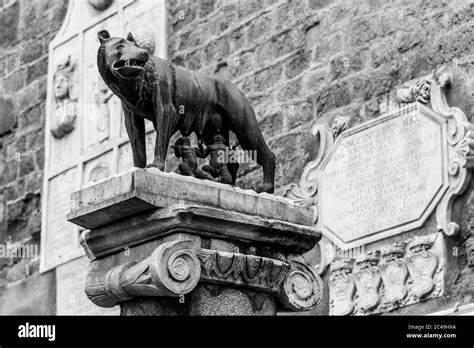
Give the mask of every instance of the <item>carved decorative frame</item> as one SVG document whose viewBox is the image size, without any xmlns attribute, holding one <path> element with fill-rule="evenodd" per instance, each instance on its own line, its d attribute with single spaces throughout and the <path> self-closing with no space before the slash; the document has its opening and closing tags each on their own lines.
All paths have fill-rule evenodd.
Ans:
<svg viewBox="0 0 474 348">
<path fill-rule="evenodd" d="M 319 212 L 315 216 L 316 226 L 322 230 L 324 236 L 344 250 L 368 243 L 419 227 L 436 208 L 436 219 L 438 226 L 438 230 L 449 236 L 459 233 L 459 224 L 452 220 L 452 209 L 455 198 L 465 191 L 471 177 L 471 171 L 474 166 L 474 127 L 460 108 L 448 106 L 446 99 L 446 91 L 452 83 L 452 76 L 445 72 L 438 76 L 434 75 L 424 79 L 415 86 L 402 89 L 397 93 L 397 100 L 401 103 L 416 103 L 417 107 L 436 118 L 444 121 L 445 126 L 446 154 L 446 170 L 443 188 L 438 196 L 430 205 L 423 218 L 417 223 L 373 236 L 369 238 L 362 239 L 356 243 L 347 244 L 342 242 L 335 236 L 327 233 L 321 228 Z M 321 199 L 319 189 L 321 171 L 328 156 L 346 134 L 350 134 L 372 122 L 378 122 L 379 118 L 345 132 L 338 138 L 338 134 L 324 125 L 316 125 L 313 130 L 313 134 L 319 137 L 319 151 L 316 159 L 308 164 L 305 168 L 299 184 L 292 184 L 285 189 L 283 196 L 292 200 L 297 204 L 305 206 L 312 206 L 317 208 Z M 324 264 L 321 264 L 320 273 L 326 267 L 330 260 L 324 260 Z M 337 118 L 332 125 L 341 123 L 340 118 Z"/>
</svg>

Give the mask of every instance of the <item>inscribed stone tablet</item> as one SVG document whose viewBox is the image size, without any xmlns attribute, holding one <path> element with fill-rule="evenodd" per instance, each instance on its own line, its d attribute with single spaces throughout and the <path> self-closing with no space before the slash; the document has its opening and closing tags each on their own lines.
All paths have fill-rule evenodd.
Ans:
<svg viewBox="0 0 474 348">
<path fill-rule="evenodd" d="M 445 120 L 420 105 L 413 105 L 353 129 L 341 135 L 322 167 L 322 173 L 320 179 L 320 226 L 341 248 L 345 249 L 390 236 L 420 226 L 431 213 L 447 187 L 446 160 L 447 153 Z"/>
</svg>

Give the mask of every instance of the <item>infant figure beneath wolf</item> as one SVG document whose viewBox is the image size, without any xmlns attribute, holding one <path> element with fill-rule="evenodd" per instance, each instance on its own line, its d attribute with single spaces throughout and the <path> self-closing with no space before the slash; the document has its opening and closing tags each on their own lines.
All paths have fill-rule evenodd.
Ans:
<svg viewBox="0 0 474 348">
<path fill-rule="evenodd" d="M 235 181 L 238 167 L 238 163 L 227 163 L 223 161 L 224 156 L 219 156 L 224 153 L 228 148 L 225 144 L 225 139 L 221 134 L 216 134 L 213 138 L 213 143 L 207 145 L 204 150 L 202 140 L 197 141 L 199 148 L 193 147 L 191 145 L 190 139 L 186 137 L 181 137 L 176 141 L 174 146 L 170 146 L 174 149 L 176 158 L 182 158 L 182 162 L 178 167 L 178 173 L 187 176 L 194 176 L 200 179 L 205 179 L 222 183 L 227 184 L 235 185 Z M 198 162 L 197 158 L 206 158 L 210 156 L 209 164 L 205 165 L 200 170 L 198 167 Z"/>
</svg>

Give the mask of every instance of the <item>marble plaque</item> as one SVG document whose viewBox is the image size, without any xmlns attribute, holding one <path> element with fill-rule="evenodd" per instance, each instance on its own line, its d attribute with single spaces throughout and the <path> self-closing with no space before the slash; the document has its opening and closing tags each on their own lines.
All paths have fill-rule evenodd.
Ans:
<svg viewBox="0 0 474 348">
<path fill-rule="evenodd" d="M 448 186 L 447 169 L 446 121 L 427 108 L 416 106 L 407 107 L 350 130 L 342 134 L 322 165 L 321 174 L 319 179 L 320 197 L 319 211 L 320 215 L 320 227 L 340 248 L 347 249 L 421 226 L 431 213 Z"/>
<path fill-rule="evenodd" d="M 45 261 L 44 267 L 48 268 L 80 255 L 81 251 L 78 239 L 78 228 L 65 220 L 64 216 L 69 212 L 70 200 L 70 194 L 75 190 L 77 173 L 76 169 L 71 169 L 51 179 L 48 184 L 47 209 L 44 224 L 49 233 L 43 238 L 42 254 L 49 252 L 48 257 L 44 259 Z"/>
<path fill-rule="evenodd" d="M 100 181 L 107 177 L 130 170 L 133 166 L 131 155 L 127 152 L 129 148 L 128 137 L 125 131 L 121 102 L 111 92 L 100 77 L 96 62 L 99 45 L 97 34 L 100 30 L 106 29 L 114 36 L 125 37 L 130 30 L 138 42 L 155 55 L 166 59 L 166 7 L 165 0 L 113 0 L 106 6 L 99 6 L 94 2 L 79 0 L 70 0 L 68 11 L 62 26 L 49 46 L 48 84 L 46 102 L 45 149 L 45 160 L 42 209 L 42 244 L 40 271 L 45 272 L 82 256 L 84 253 L 79 244 L 79 229 L 66 221 L 66 216 L 71 207 L 70 194 L 94 182 Z M 153 161 L 151 148 L 154 142 L 154 131 L 151 123 L 147 122 L 147 143 L 148 161 Z"/>
<path fill-rule="evenodd" d="M 102 308 L 95 305 L 88 299 L 84 291 L 85 282 L 87 274 L 89 261 L 85 256 L 57 267 L 56 271 L 57 281 L 57 295 L 56 299 L 57 311 L 57 315 L 120 315 L 120 310 L 119 306 L 111 308 Z"/>
</svg>

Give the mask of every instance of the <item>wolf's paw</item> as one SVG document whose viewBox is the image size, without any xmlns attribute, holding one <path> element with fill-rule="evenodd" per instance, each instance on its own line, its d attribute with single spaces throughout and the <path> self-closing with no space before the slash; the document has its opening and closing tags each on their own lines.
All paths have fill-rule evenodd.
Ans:
<svg viewBox="0 0 474 348">
<path fill-rule="evenodd" d="M 147 165 L 146 168 L 155 168 L 161 171 L 164 171 L 165 169 L 165 165 L 163 163 L 159 162 L 154 162 L 152 163 Z"/>
<path fill-rule="evenodd" d="M 264 183 L 264 184 L 257 186 L 256 191 L 257 193 L 261 193 L 265 192 L 271 194 L 275 193 L 274 192 L 274 185 L 273 185 L 269 183 Z"/>
</svg>

